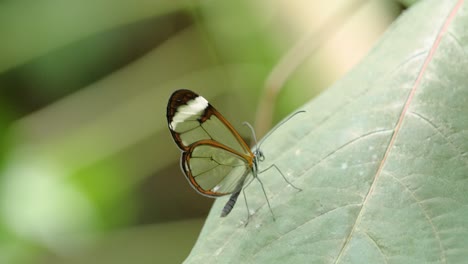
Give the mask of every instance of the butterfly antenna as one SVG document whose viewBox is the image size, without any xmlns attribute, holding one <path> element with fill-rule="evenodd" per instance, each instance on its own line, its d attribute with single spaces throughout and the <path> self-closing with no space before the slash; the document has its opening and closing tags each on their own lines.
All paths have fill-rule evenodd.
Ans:
<svg viewBox="0 0 468 264">
<path fill-rule="evenodd" d="M 243 125 L 248 127 L 251 131 L 253 138 L 255 142 L 255 146 L 259 145 L 258 144 L 255 131 L 251 124 L 247 122 L 243 122 Z"/>
<path fill-rule="evenodd" d="M 258 145 L 257 149 L 260 149 L 261 144 L 275 131 L 280 127 L 291 119 L 298 114 L 307 112 L 305 110 L 301 110 L 294 113 L 290 116 L 277 125 L 271 130 L 270 131 L 262 140 L 262 142 Z M 255 138 L 256 144 L 257 147 L 257 142 Z M 252 128 L 251 128 L 252 130 L 254 129 Z"/>
<path fill-rule="evenodd" d="M 263 138 L 262 143 L 275 131 L 285 123 L 298 114 L 306 112 L 305 110 L 301 110 L 294 113 L 276 126 Z M 263 155 L 260 150 L 260 146 L 258 143 L 254 128 L 247 122 L 243 122 L 243 125 L 247 126 L 251 131 L 255 144 L 257 150 L 260 156 L 262 156 L 258 158 L 262 161 Z M 268 198 L 262 181 L 256 176 L 254 171 L 254 176 L 252 180 L 257 179 L 260 184 L 268 205 L 271 214 L 274 222 L 276 219 L 272 209 Z M 301 191 L 303 190 L 295 186 L 289 181 L 287 179 L 281 171 L 277 166 L 273 164 L 266 169 L 258 172 L 261 173 L 272 168 L 274 168 L 280 173 L 283 178 L 289 185 L 298 190 Z M 250 213 L 248 208 L 247 199 L 245 193 L 245 188 L 253 181 L 251 181 L 243 188 L 243 192 L 247 210 L 248 210 L 248 214 L 247 221 L 245 226 L 249 223 Z"/>
<path fill-rule="evenodd" d="M 304 113 L 307 111 L 303 110 L 301 110 L 294 113 L 286 119 L 284 120 L 272 129 L 263 139 L 261 144 L 259 146 L 258 143 L 255 131 L 251 124 L 247 122 L 243 122 L 243 125 L 247 126 L 251 131 L 251 133 L 255 142 L 255 146 L 257 146 L 257 148 L 255 149 L 259 150 L 261 145 L 265 140 L 267 138 L 275 131 L 280 127 L 287 122 L 292 118 L 298 114 L 300 113 Z"/>
</svg>

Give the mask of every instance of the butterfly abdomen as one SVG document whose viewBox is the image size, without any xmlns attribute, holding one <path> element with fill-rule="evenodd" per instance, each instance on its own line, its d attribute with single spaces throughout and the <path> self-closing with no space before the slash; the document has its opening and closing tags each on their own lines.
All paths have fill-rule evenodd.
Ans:
<svg viewBox="0 0 468 264">
<path fill-rule="evenodd" d="M 229 200 L 224 207 L 221 214 L 221 217 L 224 217 L 228 215 L 231 211 L 234 206 L 241 191 L 241 190 L 238 191 L 232 194 Z"/>
</svg>

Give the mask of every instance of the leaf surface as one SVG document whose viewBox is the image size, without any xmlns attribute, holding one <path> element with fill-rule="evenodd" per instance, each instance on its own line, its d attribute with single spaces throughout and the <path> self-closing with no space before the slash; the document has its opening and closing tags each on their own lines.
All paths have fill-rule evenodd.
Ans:
<svg viewBox="0 0 468 264">
<path fill-rule="evenodd" d="M 286 184 L 279 173 L 273 169 L 258 175 L 263 182 L 277 221 L 272 219 L 259 184 L 255 181 L 246 191 L 249 207 L 255 212 L 245 228 L 242 221 L 246 219 L 246 209 L 241 198 L 228 218 L 219 218 L 220 210 L 229 197 L 219 199 L 215 204 L 200 236 L 186 263 L 461 263 L 468 260 L 468 52 L 468 5 L 462 1 L 440 1 L 431 0 L 419 2 L 397 20 L 363 62 L 344 78 L 313 101 L 303 107 L 308 113 L 296 117 L 277 130 L 261 144 L 266 159 L 259 167 L 264 168 L 275 163 L 293 183 L 304 191 L 298 192 Z"/>
</svg>

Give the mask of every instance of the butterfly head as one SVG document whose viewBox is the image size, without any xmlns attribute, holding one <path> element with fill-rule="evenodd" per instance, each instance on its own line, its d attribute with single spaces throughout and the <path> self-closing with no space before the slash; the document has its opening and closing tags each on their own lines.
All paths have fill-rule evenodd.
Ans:
<svg viewBox="0 0 468 264">
<path fill-rule="evenodd" d="M 256 161 L 264 161 L 265 159 L 265 157 L 263 153 L 260 149 L 256 149 L 254 152 L 254 154 Z"/>
</svg>

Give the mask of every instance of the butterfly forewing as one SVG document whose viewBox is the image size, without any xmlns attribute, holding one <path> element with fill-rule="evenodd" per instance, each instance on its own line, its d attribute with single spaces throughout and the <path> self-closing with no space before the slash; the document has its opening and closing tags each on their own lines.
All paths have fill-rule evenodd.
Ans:
<svg viewBox="0 0 468 264">
<path fill-rule="evenodd" d="M 192 186 L 200 193 L 209 196 L 220 196 L 229 194 L 237 191 L 241 188 L 253 165 L 253 154 L 248 146 L 227 120 L 208 103 L 206 99 L 189 90 L 177 90 L 170 98 L 167 109 L 167 116 L 169 128 L 176 143 L 184 152 L 181 161 L 183 170 Z"/>
<path fill-rule="evenodd" d="M 178 146 L 183 150 L 187 150 L 191 144 L 204 139 L 210 139 L 220 143 L 240 153 L 248 156 L 252 156 L 250 149 L 234 128 L 215 108 L 210 105 L 206 99 L 189 90 L 177 90 L 170 98 L 167 111 L 167 116 L 170 130 Z"/>
</svg>

